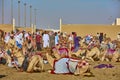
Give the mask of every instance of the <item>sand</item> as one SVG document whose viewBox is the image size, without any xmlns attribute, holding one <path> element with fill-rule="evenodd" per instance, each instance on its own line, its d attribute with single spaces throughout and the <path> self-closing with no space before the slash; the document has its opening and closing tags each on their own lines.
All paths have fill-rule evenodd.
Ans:
<svg viewBox="0 0 120 80">
<path fill-rule="evenodd" d="M 0 75 L 5 75 L 4 77 L 0 78 L 0 80 L 120 80 L 120 62 L 113 63 L 111 62 L 90 62 L 91 66 L 91 72 L 92 72 L 94 76 L 89 77 L 85 76 L 78 76 L 70 75 L 66 74 L 68 75 L 58 74 L 51 74 L 47 72 L 49 71 L 47 70 L 52 69 L 50 65 L 49 64 L 45 64 L 45 72 L 33 73 L 19 72 L 14 68 L 10 68 L 5 65 L 0 64 Z M 98 69 L 92 68 L 95 66 L 99 64 L 102 64 L 100 63 L 104 63 L 108 64 L 109 63 L 113 65 L 114 66 L 115 66 L 114 68 Z"/>
</svg>

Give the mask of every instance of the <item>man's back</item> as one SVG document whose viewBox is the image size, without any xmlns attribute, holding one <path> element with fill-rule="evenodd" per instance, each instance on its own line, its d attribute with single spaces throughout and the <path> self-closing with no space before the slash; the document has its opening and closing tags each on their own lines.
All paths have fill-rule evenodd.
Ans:
<svg viewBox="0 0 120 80">
<path fill-rule="evenodd" d="M 36 35 L 36 42 L 41 42 L 41 38 L 43 38 L 39 35 Z"/>
</svg>

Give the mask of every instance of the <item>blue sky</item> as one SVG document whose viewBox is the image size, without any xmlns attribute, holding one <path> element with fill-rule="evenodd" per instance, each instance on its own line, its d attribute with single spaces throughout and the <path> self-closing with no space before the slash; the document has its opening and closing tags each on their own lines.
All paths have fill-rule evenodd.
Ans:
<svg viewBox="0 0 120 80">
<path fill-rule="evenodd" d="M 59 19 L 62 18 L 63 25 L 64 24 L 112 24 L 115 20 L 116 18 L 120 17 L 120 0 L 21 0 L 21 26 L 24 26 L 24 3 L 27 3 L 27 26 L 31 25 L 30 24 L 30 11 L 29 6 L 32 5 L 33 12 L 32 13 L 32 22 L 34 25 L 34 10 L 36 7 L 37 11 L 37 27 L 40 28 L 59 28 Z M 5 9 L 4 13 L 5 16 L 4 21 L 6 24 L 10 24 L 11 12 L 10 13 L 11 7 L 11 0 L 4 0 Z M 18 0 L 13 0 L 14 8 L 13 6 L 14 11 L 13 13 L 16 20 L 16 25 L 18 25 L 18 18 L 17 20 L 18 12 Z M 2 21 L 1 22 L 2 11 L 2 0 L 0 0 L 0 24 Z"/>
</svg>

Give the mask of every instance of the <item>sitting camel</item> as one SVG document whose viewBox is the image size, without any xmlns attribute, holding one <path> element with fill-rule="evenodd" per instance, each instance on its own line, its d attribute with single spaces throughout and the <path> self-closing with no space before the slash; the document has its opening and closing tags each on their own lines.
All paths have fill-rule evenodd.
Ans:
<svg viewBox="0 0 120 80">
<path fill-rule="evenodd" d="M 113 54 L 111 61 L 114 62 L 120 61 L 120 49 L 119 48 L 117 49 L 116 50 Z"/>
<path fill-rule="evenodd" d="M 66 74 L 67 72 L 67 74 L 82 75 L 90 75 L 89 71 L 90 67 L 89 69 L 89 62 L 88 64 L 85 60 L 81 60 L 74 55 L 73 57 L 73 55 L 70 57 L 65 57 L 65 55 L 60 56 L 59 59 L 58 56 L 60 55 L 56 53 L 55 57 L 57 57 L 58 59 L 56 59 L 52 57 L 52 56 L 47 53 L 46 52 L 46 56 L 48 61 L 53 68 L 54 69 L 50 71 L 50 73 L 59 74 Z"/>
<path fill-rule="evenodd" d="M 44 67 L 43 58 L 39 55 L 36 54 L 34 55 L 29 59 L 29 63 L 27 68 L 27 72 L 39 71 L 43 71 L 44 69 Z"/>
<path fill-rule="evenodd" d="M 96 47 L 92 48 L 91 50 L 87 50 L 86 57 L 86 59 L 91 59 L 89 60 L 94 61 L 97 57 L 99 60 L 100 56 L 99 58 L 100 54 L 100 50 Z"/>
</svg>

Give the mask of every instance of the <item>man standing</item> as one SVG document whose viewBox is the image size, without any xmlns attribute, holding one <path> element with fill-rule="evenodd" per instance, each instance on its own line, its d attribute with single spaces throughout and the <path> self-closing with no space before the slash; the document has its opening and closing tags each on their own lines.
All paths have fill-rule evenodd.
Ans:
<svg viewBox="0 0 120 80">
<path fill-rule="evenodd" d="M 53 31 L 51 31 L 50 33 L 49 31 L 50 43 L 50 48 L 51 48 L 55 46 L 55 36 Z"/>
<path fill-rule="evenodd" d="M 100 33 L 99 40 L 100 44 L 103 40 L 103 33 Z"/>
<path fill-rule="evenodd" d="M 23 44 L 23 33 L 22 32 L 18 32 L 15 36 L 15 39 L 17 47 L 21 49 Z"/>
<path fill-rule="evenodd" d="M 46 31 L 45 31 L 43 35 L 43 48 L 45 48 L 49 47 L 49 36 Z"/>
<path fill-rule="evenodd" d="M 41 47 L 42 39 L 42 38 L 40 34 L 38 33 L 40 32 L 37 32 L 36 39 L 37 50 L 40 51 L 42 48 L 41 49 L 42 45 Z"/>
<path fill-rule="evenodd" d="M 59 37 L 56 31 L 55 33 L 55 45 L 59 44 Z"/>
</svg>

